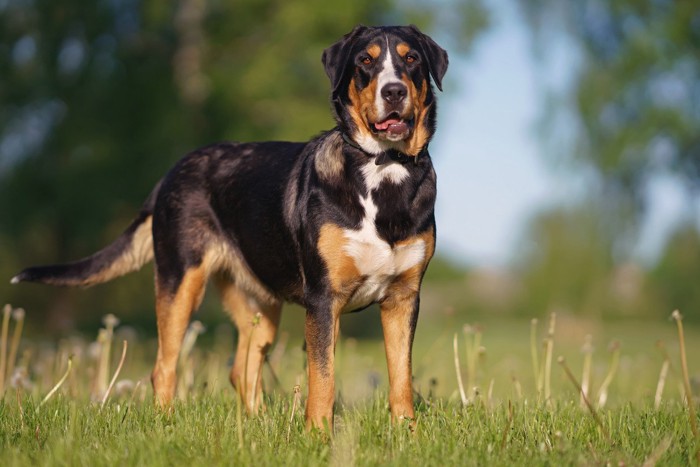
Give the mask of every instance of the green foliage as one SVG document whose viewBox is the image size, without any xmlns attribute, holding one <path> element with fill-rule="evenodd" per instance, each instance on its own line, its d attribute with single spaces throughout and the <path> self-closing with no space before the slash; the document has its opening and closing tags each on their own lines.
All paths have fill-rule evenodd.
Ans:
<svg viewBox="0 0 700 467">
<path fill-rule="evenodd" d="M 645 183 L 650 176 L 662 169 L 671 172 L 695 185 L 700 179 L 700 116 L 700 63 L 697 58 L 700 52 L 699 3 L 690 1 L 660 1 L 643 0 L 555 2 L 547 0 L 523 3 L 523 9 L 537 37 L 545 40 L 540 43 L 542 52 L 552 37 L 543 31 L 566 31 L 581 51 L 570 93 L 572 106 L 579 123 L 577 135 L 579 151 L 576 155 L 600 174 L 612 195 L 636 199 L 641 202 Z"/>
<path fill-rule="evenodd" d="M 527 309 L 540 311 L 560 307 L 578 312 L 599 313 L 604 310 L 580 310 L 587 306 L 598 307 L 602 305 L 601 297 L 609 283 L 608 274 L 612 267 L 612 260 L 609 256 L 609 239 L 605 237 L 594 211 L 583 207 L 567 211 L 559 210 L 544 213 L 530 222 L 530 230 L 525 236 L 527 243 L 520 259 L 525 288 L 530 291 Z"/>
<path fill-rule="evenodd" d="M 426 272 L 424 279 L 425 284 L 456 281 L 464 279 L 466 271 L 464 266 L 456 264 L 449 259 L 441 256 L 436 256 L 431 261 L 430 266 Z"/>
<path fill-rule="evenodd" d="M 661 258 L 652 272 L 654 282 L 661 300 L 673 309 L 678 309 L 691 320 L 700 320 L 700 292 L 694 279 L 700 277 L 700 234 L 694 225 L 681 225 L 669 239 Z"/>
<path fill-rule="evenodd" d="M 555 228 L 551 219 L 534 220 L 526 241 L 538 245 L 539 254 L 520 263 L 534 290 L 533 302 L 542 305 L 551 298 L 581 311 L 598 309 L 597 313 L 631 312 L 666 316 L 674 307 L 685 306 L 690 319 L 697 319 L 692 283 L 696 280 L 700 259 L 692 239 L 699 223 L 695 207 L 700 179 L 700 69 L 700 3 L 689 1 L 623 0 L 611 2 L 588 0 L 569 2 L 538 0 L 519 4 L 534 36 L 537 52 L 547 59 L 553 41 L 564 39 L 571 45 L 572 81 L 553 100 L 567 107 L 563 118 L 561 108 L 549 108 L 543 119 L 547 142 L 559 143 L 552 129 L 565 131 L 573 137 L 551 153 L 559 162 L 570 162 L 568 176 L 592 176 L 587 185 L 584 212 L 554 214 L 560 217 Z M 648 182 L 659 174 L 674 177 L 687 191 L 686 215 L 696 223 L 671 239 L 667 250 L 651 274 L 641 270 L 631 280 L 629 263 L 648 201 Z M 625 281 L 632 282 L 637 291 L 636 300 L 620 299 L 626 289 Z"/>
</svg>

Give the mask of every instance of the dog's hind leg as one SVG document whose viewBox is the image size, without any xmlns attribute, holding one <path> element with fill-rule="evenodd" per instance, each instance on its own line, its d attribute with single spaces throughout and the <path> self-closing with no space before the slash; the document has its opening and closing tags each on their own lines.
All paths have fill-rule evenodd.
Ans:
<svg viewBox="0 0 700 467">
<path fill-rule="evenodd" d="M 233 281 L 227 278 L 218 278 L 217 284 L 220 290 L 223 304 L 230 315 L 238 331 L 238 343 L 234 362 L 230 375 L 231 382 L 245 402 L 245 406 L 249 413 L 257 413 L 262 399 L 262 367 L 267 353 L 274 340 L 280 320 L 281 310 L 281 303 L 276 301 L 270 302 L 264 302 L 237 287 Z"/>
<path fill-rule="evenodd" d="M 192 313 L 200 304 L 204 294 L 208 273 L 204 263 L 187 269 L 176 288 L 166 286 L 163 276 L 156 273 L 156 308 L 158 332 L 158 349 L 156 363 L 152 375 L 152 380 L 156 401 L 162 408 L 170 405 L 174 396 L 176 385 L 176 369 L 183 338 Z"/>
</svg>

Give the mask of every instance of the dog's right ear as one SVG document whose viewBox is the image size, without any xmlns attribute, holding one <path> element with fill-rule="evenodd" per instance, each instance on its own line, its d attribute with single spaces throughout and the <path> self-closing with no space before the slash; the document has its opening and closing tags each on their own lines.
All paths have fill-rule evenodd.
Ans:
<svg viewBox="0 0 700 467">
<path fill-rule="evenodd" d="M 323 51 L 322 58 L 322 62 L 326 72 L 331 82 L 332 95 L 335 95 L 347 75 L 349 67 L 348 62 L 354 40 L 362 33 L 368 29 L 366 26 L 358 25 L 352 31 L 345 35 L 337 42 Z"/>
</svg>

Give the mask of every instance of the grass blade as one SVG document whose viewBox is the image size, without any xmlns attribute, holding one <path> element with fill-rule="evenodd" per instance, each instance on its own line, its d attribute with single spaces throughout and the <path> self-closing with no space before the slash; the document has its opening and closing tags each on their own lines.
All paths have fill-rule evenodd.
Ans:
<svg viewBox="0 0 700 467">
<path fill-rule="evenodd" d="M 593 418 L 601 430 L 605 437 L 608 442 L 612 441 L 611 440 L 610 435 L 598 415 L 595 409 L 585 395 L 581 386 L 578 382 L 566 363 L 563 356 L 558 357 L 558 362 L 564 370 L 567 376 L 572 383 L 580 394 Z"/>
</svg>

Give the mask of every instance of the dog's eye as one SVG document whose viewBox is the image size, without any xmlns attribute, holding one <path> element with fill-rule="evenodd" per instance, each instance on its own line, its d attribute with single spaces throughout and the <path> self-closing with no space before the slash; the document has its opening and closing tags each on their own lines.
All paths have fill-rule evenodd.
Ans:
<svg viewBox="0 0 700 467">
<path fill-rule="evenodd" d="M 372 58 L 368 56 L 366 56 L 361 58 L 361 62 L 365 65 L 370 65 L 372 62 Z"/>
<path fill-rule="evenodd" d="M 406 61 L 406 63 L 410 64 L 414 63 L 417 59 L 417 58 L 415 55 L 411 54 L 407 54 L 405 59 Z"/>
</svg>

